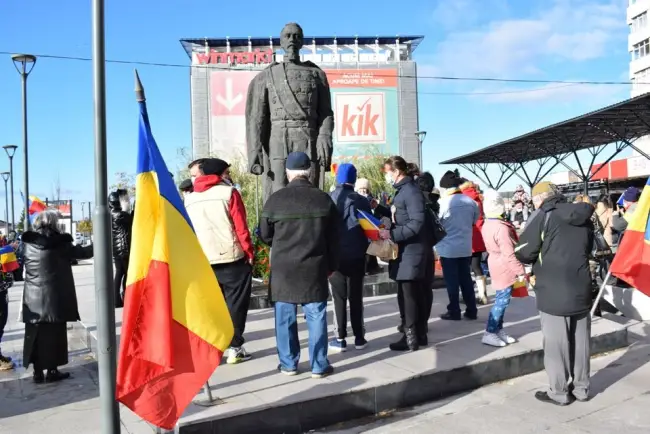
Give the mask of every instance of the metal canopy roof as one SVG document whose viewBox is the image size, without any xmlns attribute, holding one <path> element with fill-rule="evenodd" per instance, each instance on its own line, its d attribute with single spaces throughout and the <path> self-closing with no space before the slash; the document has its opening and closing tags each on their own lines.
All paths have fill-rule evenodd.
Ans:
<svg viewBox="0 0 650 434">
<path fill-rule="evenodd" d="M 360 45 L 373 45 L 377 42 L 380 45 L 394 45 L 399 38 L 400 44 L 406 44 L 411 46 L 411 51 L 415 50 L 425 37 L 423 36 L 407 36 L 397 35 L 395 36 L 333 36 L 321 37 L 306 36 L 303 38 L 305 46 L 303 48 L 308 49 L 313 40 L 317 46 L 322 46 L 333 45 L 335 40 L 339 46 L 350 45 L 354 45 L 355 41 Z M 253 38 L 245 37 L 237 37 L 229 38 L 199 38 L 181 39 L 180 41 L 187 54 L 191 57 L 192 53 L 192 49 L 198 45 L 203 47 L 206 44 L 211 47 L 225 47 L 229 43 L 231 47 L 248 47 L 249 40 L 253 48 L 260 47 L 269 47 L 271 38 L 275 47 L 280 47 L 280 37 L 268 37 L 264 38 L 258 37 Z"/>
<path fill-rule="evenodd" d="M 523 163 L 571 153 L 616 142 L 622 142 L 627 145 L 636 139 L 650 134 L 650 94 L 643 95 L 537 130 L 528 133 L 453 159 L 442 162 L 441 164 L 499 164 Z"/>
</svg>

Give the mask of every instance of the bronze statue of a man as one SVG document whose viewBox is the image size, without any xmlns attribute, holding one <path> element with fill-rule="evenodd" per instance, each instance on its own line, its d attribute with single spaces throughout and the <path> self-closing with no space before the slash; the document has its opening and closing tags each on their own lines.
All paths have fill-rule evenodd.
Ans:
<svg viewBox="0 0 650 434">
<path fill-rule="evenodd" d="M 287 154 L 299 151 L 308 154 L 312 161 L 312 183 L 323 189 L 325 172 L 329 171 L 333 151 L 332 134 L 334 123 L 329 85 L 324 71 L 311 61 L 301 62 L 300 55 L 304 35 L 301 27 L 295 23 L 289 23 L 283 29 L 281 35 L 281 45 L 285 53 L 283 63 L 275 62 L 258 74 L 249 84 L 246 106 L 246 134 L 249 170 L 253 174 L 262 175 L 264 201 L 274 192 L 286 186 L 287 182 L 285 171 Z"/>
</svg>

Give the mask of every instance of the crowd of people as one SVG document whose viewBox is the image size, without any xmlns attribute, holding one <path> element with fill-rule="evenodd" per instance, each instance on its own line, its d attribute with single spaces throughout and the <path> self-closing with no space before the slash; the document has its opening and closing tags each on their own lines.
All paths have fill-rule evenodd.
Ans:
<svg viewBox="0 0 650 434">
<path fill-rule="evenodd" d="M 501 348 L 517 341 L 504 330 L 504 315 L 517 288 L 534 286 L 544 338 L 545 365 L 549 378 L 549 390 L 535 394 L 540 401 L 562 405 L 589 398 L 590 311 L 593 297 L 595 251 L 594 240 L 600 234 L 611 247 L 615 233 L 622 233 L 640 193 L 629 188 L 622 198 L 626 217 L 603 198 L 595 207 L 584 198 L 569 202 L 552 183 L 542 182 L 533 187 L 531 197 L 518 187 L 509 210 L 503 197 L 495 190 L 482 191 L 478 184 L 462 177 L 458 171 L 447 171 L 441 178 L 437 189 L 432 175 L 396 155 L 384 161 L 385 181 L 396 191 L 388 204 L 374 196 L 368 179 L 358 178 L 354 164 L 340 164 L 336 172 L 334 188 L 328 193 L 309 183 L 313 163 L 305 153 L 289 153 L 286 163 L 287 187 L 273 193 L 263 206 L 258 228 L 249 229 L 243 200 L 230 176 L 229 163 L 217 158 L 198 159 L 189 164 L 190 178 L 179 185 L 194 231 L 221 288 L 234 325 L 234 335 L 225 356 L 228 364 L 242 363 L 253 357 L 244 347 L 255 255 L 251 233 L 270 247 L 270 269 L 269 294 L 274 310 L 279 373 L 297 375 L 300 355 L 297 306 L 301 305 L 309 334 L 308 346 L 312 378 L 323 378 L 335 372 L 327 353 L 368 347 L 363 307 L 363 286 L 367 270 L 377 267 L 377 258 L 368 255 L 371 242 L 385 242 L 396 248 L 388 261 L 388 275 L 398 284 L 399 338 L 389 346 L 391 351 L 416 351 L 427 345 L 433 295 L 434 263 L 439 259 L 448 295 L 447 311 L 439 317 L 444 321 L 478 320 L 478 304 L 487 304 L 487 274 L 496 293 L 482 337 L 483 344 Z M 57 211 L 46 210 L 37 217 L 32 230 L 23 234 L 25 279 L 21 318 L 26 324 L 23 365 L 34 365 L 34 382 L 57 381 L 69 377 L 57 368 L 67 363 L 67 339 L 65 323 L 79 320 L 70 260 L 92 257 L 92 246 L 75 246 L 70 235 L 59 233 Z M 112 221 L 116 308 L 123 307 L 129 259 L 134 208 L 126 190 L 116 190 L 108 198 Z M 359 221 L 360 212 L 370 214 L 379 222 L 377 239 L 370 239 Z M 334 307 L 334 336 L 328 336 L 327 301 L 331 295 Z M 354 344 L 348 345 L 348 308 Z M 6 302 L 0 310 L 0 320 L 7 322 Z M 0 284 L 0 292 L 6 300 L 6 288 Z"/>
</svg>

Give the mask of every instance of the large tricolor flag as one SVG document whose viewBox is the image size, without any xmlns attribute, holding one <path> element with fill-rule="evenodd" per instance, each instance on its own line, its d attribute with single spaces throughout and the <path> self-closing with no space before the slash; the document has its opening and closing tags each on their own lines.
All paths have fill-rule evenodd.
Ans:
<svg viewBox="0 0 650 434">
<path fill-rule="evenodd" d="M 136 90 L 140 111 L 139 135 L 134 222 L 117 375 L 117 399 L 148 422 L 166 429 L 172 429 L 186 408 L 219 365 L 224 351 L 229 346 L 233 333 L 233 327 L 227 307 L 213 271 L 200 246 L 178 192 L 152 135 L 148 118 L 143 91 L 136 71 Z"/>
<path fill-rule="evenodd" d="M 627 228 L 610 268 L 611 273 L 650 297 L 650 177 L 645 186 L 635 211 L 629 219 Z"/>
</svg>

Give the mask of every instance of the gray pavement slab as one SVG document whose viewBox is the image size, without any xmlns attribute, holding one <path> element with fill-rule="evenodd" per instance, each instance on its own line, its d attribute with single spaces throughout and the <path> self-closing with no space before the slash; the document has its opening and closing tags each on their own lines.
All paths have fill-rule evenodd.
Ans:
<svg viewBox="0 0 650 434">
<path fill-rule="evenodd" d="M 181 433 L 208 432 L 298 432 L 341 420 L 348 420 L 427 401 L 445 394 L 475 388 L 485 384 L 539 370 L 541 357 L 541 335 L 533 298 L 514 300 L 507 313 L 506 326 L 511 334 L 520 339 L 520 343 L 501 349 L 487 347 L 479 343 L 490 306 L 480 308 L 479 321 L 443 322 L 436 317 L 444 311 L 447 300 L 445 292 L 436 292 L 430 328 L 431 346 L 416 353 L 396 354 L 388 350 L 387 345 L 398 337 L 395 328 L 399 319 L 394 296 L 368 297 L 364 304 L 369 346 L 365 351 L 352 350 L 329 356 L 337 371 L 332 377 L 313 381 L 308 373 L 307 336 L 305 324 L 300 320 L 299 333 L 303 348 L 299 376 L 289 377 L 278 374 L 272 311 L 267 309 L 250 311 L 246 334 L 248 351 L 254 354 L 254 360 L 234 366 L 222 365 L 210 379 L 213 391 L 224 403 L 213 407 L 190 406 L 181 420 Z M 54 385 L 34 386 L 29 378 L 32 374 L 19 370 L 13 374 L 0 374 L 0 397 L 12 397 L 11 404 L 0 415 L 0 433 L 99 432 L 99 410 L 96 367 L 84 347 L 94 344 L 96 335 L 93 266 L 81 265 L 74 268 L 82 323 L 76 326 L 82 340 L 71 340 L 71 352 L 81 351 L 67 369 L 73 370 L 74 379 Z M 617 324 L 609 321 L 596 321 L 592 330 L 602 348 L 619 347 L 628 323 Z M 127 409 L 121 408 L 123 432 L 138 434 L 153 430 Z M 22 324 L 11 321 L 7 330 L 11 356 L 22 350 Z M 21 284 L 11 289 L 11 316 L 17 316 Z M 118 334 L 121 326 L 121 310 L 117 310 Z M 280 426 L 288 426 L 286 430 L 276 430 Z"/>
<path fill-rule="evenodd" d="M 481 432 L 487 434 L 523 434 L 544 432 L 554 434 L 574 433 L 584 434 L 588 433 L 599 434 L 621 433 L 640 434 L 650 432 L 650 353 L 649 324 L 630 326 L 630 337 L 633 342 L 628 348 L 610 353 L 592 360 L 592 399 L 584 404 L 578 402 L 566 407 L 559 407 L 538 402 L 533 395 L 535 391 L 544 389 L 547 385 L 545 373 L 541 372 L 498 383 L 428 404 L 401 411 L 387 412 L 380 416 L 349 422 L 315 432 L 331 434 L 390 434 L 395 433 L 428 434 L 432 432 L 446 432 L 460 434 Z"/>
<path fill-rule="evenodd" d="M 338 416 L 342 420 L 373 414 L 391 408 L 404 407 L 541 369 L 541 336 L 534 297 L 514 300 L 507 313 L 506 322 L 509 332 L 521 341 L 517 344 L 500 349 L 484 346 L 480 342 L 490 306 L 480 307 L 480 321 L 444 322 L 437 317 L 446 310 L 447 298 L 445 291 L 436 291 L 430 326 L 430 346 L 414 353 L 397 354 L 388 350 L 388 344 L 398 338 L 395 328 L 399 320 L 395 296 L 366 297 L 364 303 L 367 337 L 371 344 L 363 351 L 350 350 L 341 354 L 330 354 L 330 360 L 336 368 L 335 376 L 316 381 L 310 377 L 306 344 L 307 334 L 304 320 L 299 322 L 299 334 L 303 348 L 301 354 L 300 375 L 289 377 L 278 374 L 273 315 L 269 308 L 249 312 L 246 333 L 246 349 L 254 355 L 253 360 L 237 366 L 224 365 L 217 369 L 210 380 L 213 392 L 223 403 L 212 407 L 190 406 L 180 422 L 182 432 L 299 432 L 306 428 L 322 426 Z M 96 337 L 92 268 L 78 267 L 78 294 L 83 327 L 88 331 L 87 340 L 93 345 Z M 625 336 L 624 326 L 599 319 L 593 326 L 593 335 L 598 337 L 601 350 L 622 346 L 620 338 Z M 118 308 L 117 315 L 119 335 L 121 312 Z M 618 335 L 618 340 L 600 339 Z M 329 324 L 333 324 L 330 304 Z M 337 409 L 338 415 L 330 414 Z"/>
</svg>

